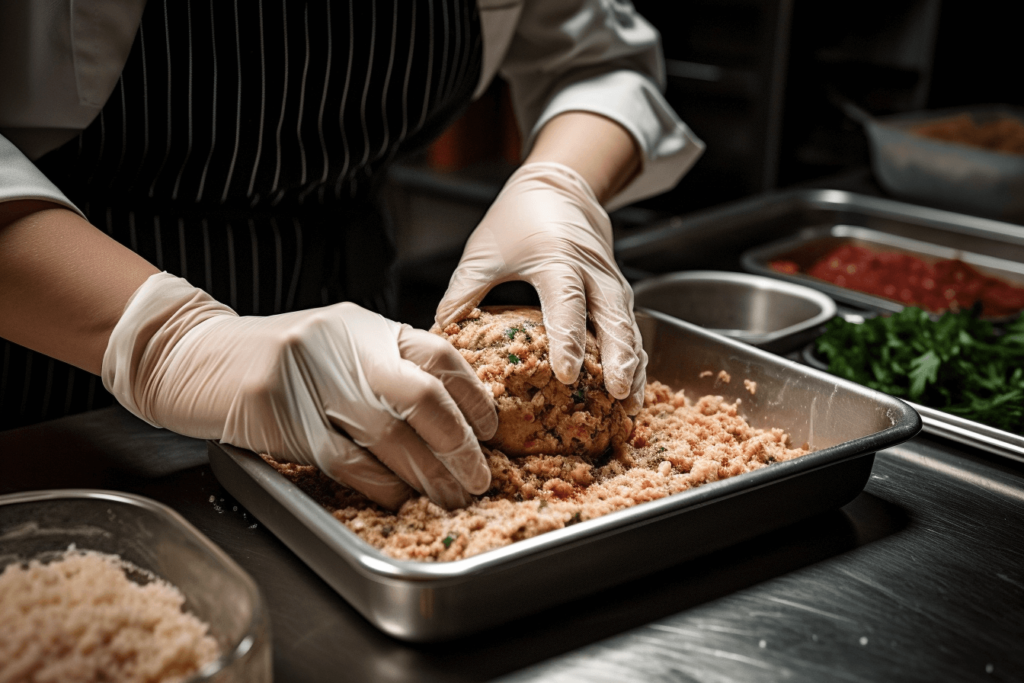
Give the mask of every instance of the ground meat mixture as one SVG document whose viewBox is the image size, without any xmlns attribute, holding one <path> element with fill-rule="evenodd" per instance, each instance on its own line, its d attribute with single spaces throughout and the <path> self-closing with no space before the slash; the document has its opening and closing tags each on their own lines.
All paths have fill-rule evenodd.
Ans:
<svg viewBox="0 0 1024 683">
<path fill-rule="evenodd" d="M 1006 116 L 983 123 L 976 122 L 970 114 L 962 114 L 957 116 L 941 119 L 918 125 L 911 130 L 919 135 L 947 142 L 966 145 L 994 151 L 1020 155 L 1024 154 L 1024 122 L 1016 118 Z"/>
<path fill-rule="evenodd" d="M 636 417 L 630 437 L 601 456 L 535 454 L 514 458 L 497 449 L 484 448 L 492 474 L 492 487 L 465 509 L 446 511 L 422 496 L 407 501 L 396 514 L 386 511 L 354 491 L 335 483 L 314 467 L 280 463 L 264 458 L 368 543 L 396 559 L 451 562 L 596 517 L 803 455 L 807 449 L 790 447 L 787 434 L 782 429 L 756 430 L 737 414 L 740 402 L 730 403 L 717 396 L 705 396 L 692 403 L 663 384 L 652 382 L 647 385 L 644 407 Z"/>
<path fill-rule="evenodd" d="M 485 445 L 514 456 L 537 455 L 561 455 L 598 456 L 614 445 L 622 444 L 629 435 L 632 425 L 621 404 L 606 391 L 596 339 L 591 331 L 587 331 L 583 366 L 576 382 L 568 386 L 556 379 L 549 362 L 547 336 L 540 309 L 520 307 L 493 307 L 473 310 L 464 320 L 433 331 L 451 342 L 476 371 L 478 376 L 493 391 L 499 415 L 499 430 Z"/>
<path fill-rule="evenodd" d="M 207 625 L 181 609 L 185 599 L 179 590 L 158 578 L 143 586 L 130 580 L 125 571 L 139 571 L 115 556 L 70 550 L 61 558 L 47 564 L 34 560 L 26 564 L 9 564 L 0 576 L 0 683 L 67 683 L 113 681 L 121 683 L 176 683 L 187 679 L 220 654 L 217 643 L 207 632 Z"/>
</svg>

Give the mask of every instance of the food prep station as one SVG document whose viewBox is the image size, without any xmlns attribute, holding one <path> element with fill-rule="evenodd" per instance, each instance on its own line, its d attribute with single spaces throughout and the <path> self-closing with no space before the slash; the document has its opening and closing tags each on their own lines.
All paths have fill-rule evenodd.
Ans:
<svg viewBox="0 0 1024 683">
<path fill-rule="evenodd" d="M 269 616 L 276 681 L 430 681 L 873 680 L 1022 680 L 1024 670 L 1024 465 L 1005 436 L 978 434 L 976 427 L 925 417 L 925 433 L 900 444 L 920 427 L 915 414 L 899 403 L 809 368 L 800 349 L 769 333 L 761 340 L 775 355 L 654 315 L 640 315 L 652 359 L 652 377 L 706 394 L 721 388 L 698 385 L 698 367 L 712 363 L 756 379 L 761 387 L 746 409 L 825 450 L 809 456 L 525 541 L 449 569 L 439 565 L 411 569 L 355 549 L 347 557 L 337 549 L 352 540 L 328 524 L 249 455 L 150 428 L 117 407 L 0 434 L 5 467 L 0 494 L 67 487 L 109 489 L 139 494 L 168 505 L 210 538 L 257 581 Z M 833 190 L 799 190 L 759 197 L 660 225 L 619 242 L 617 250 L 627 276 L 636 279 L 683 270 L 742 271 L 742 256 L 775 241 L 848 225 L 901 241 L 928 238 L 940 248 L 1011 260 L 1024 251 L 1024 227 Z"/>
</svg>

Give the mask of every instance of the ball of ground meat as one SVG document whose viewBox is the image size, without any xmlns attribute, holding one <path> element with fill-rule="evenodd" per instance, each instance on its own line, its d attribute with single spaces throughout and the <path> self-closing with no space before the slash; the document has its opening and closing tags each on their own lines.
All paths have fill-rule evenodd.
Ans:
<svg viewBox="0 0 1024 683">
<path fill-rule="evenodd" d="M 605 388 L 596 338 L 588 328 L 582 369 L 576 382 L 567 386 L 556 378 L 548 360 L 548 341 L 540 309 L 527 307 L 487 307 L 474 310 L 464 319 L 441 330 L 435 327 L 432 331 L 448 339 L 474 368 L 478 376 L 492 391 L 498 408 L 499 426 L 495 436 L 485 444 L 513 456 L 545 454 L 595 457 L 627 439 L 633 425 L 621 405 Z"/>
</svg>

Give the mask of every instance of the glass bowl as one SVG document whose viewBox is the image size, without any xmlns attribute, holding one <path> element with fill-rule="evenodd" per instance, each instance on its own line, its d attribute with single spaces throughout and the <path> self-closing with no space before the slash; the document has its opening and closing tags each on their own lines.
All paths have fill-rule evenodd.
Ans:
<svg viewBox="0 0 1024 683">
<path fill-rule="evenodd" d="M 125 493 L 84 489 L 68 489 L 0 495 L 0 570 L 12 563 L 36 559 L 44 561 L 57 558 L 73 544 L 78 549 L 114 554 L 176 586 L 185 597 L 184 608 L 209 625 L 210 633 L 220 645 L 221 655 L 189 679 L 189 683 L 270 683 L 272 675 L 269 621 L 258 587 L 249 575 L 211 541 L 171 508 L 146 498 Z M 142 582 L 146 579 L 129 573 L 129 578 Z"/>
</svg>

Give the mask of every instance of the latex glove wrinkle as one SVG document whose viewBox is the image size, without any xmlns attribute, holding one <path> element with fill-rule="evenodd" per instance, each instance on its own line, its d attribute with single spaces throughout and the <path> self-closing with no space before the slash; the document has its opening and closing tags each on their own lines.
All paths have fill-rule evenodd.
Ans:
<svg viewBox="0 0 1024 683">
<path fill-rule="evenodd" d="M 134 295 L 110 338 L 103 365 L 104 383 L 130 411 L 151 423 L 197 438 L 217 439 L 285 461 L 316 465 L 328 475 L 393 510 L 417 490 L 444 507 L 463 506 L 490 486 L 490 473 L 477 440 L 491 437 L 498 424 L 491 396 L 456 350 L 434 335 L 399 324 L 350 303 L 266 317 L 241 317 L 184 281 L 164 273 L 152 276 Z"/>
</svg>

